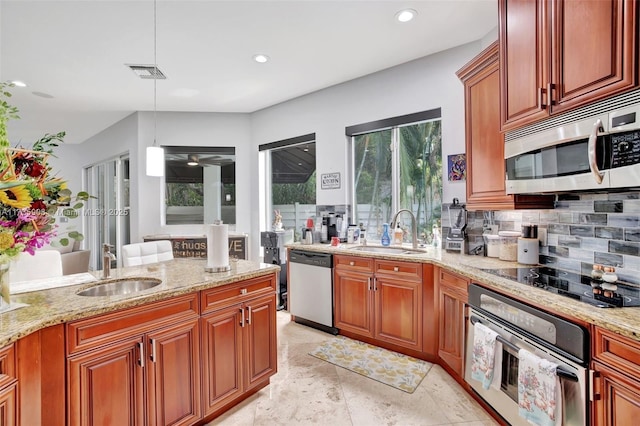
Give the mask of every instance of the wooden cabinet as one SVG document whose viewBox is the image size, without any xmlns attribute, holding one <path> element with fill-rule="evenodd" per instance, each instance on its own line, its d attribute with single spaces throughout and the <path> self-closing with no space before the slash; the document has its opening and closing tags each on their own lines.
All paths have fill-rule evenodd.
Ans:
<svg viewBox="0 0 640 426">
<path fill-rule="evenodd" d="M 215 289 L 203 291 L 201 299 L 204 313 L 201 320 L 202 326 L 203 367 L 205 416 L 215 413 L 248 392 L 262 386 L 270 376 L 277 372 L 277 361 L 275 276 L 269 276 L 250 280 L 239 285 L 233 285 L 223 290 Z M 221 299 L 227 303 L 221 304 Z"/>
<path fill-rule="evenodd" d="M 143 306 L 67 323 L 67 381 L 69 424 L 76 425 L 109 424 L 138 425 L 150 424 L 179 425 L 192 424 L 201 418 L 200 405 L 200 353 L 198 323 L 198 294 L 191 294 Z"/>
<path fill-rule="evenodd" d="M 16 371 L 16 365 L 15 350 L 14 343 L 0 349 L 0 426 L 10 426 L 18 424 L 19 420 L 18 411 L 18 383 Z"/>
<path fill-rule="evenodd" d="M 640 416 L 640 343 L 594 326 L 593 356 L 594 360 L 592 364 L 593 374 L 592 393 L 591 398 L 593 402 L 594 424 L 599 425 L 618 425 L 635 424 Z"/>
<path fill-rule="evenodd" d="M 335 270 L 334 285 L 335 311 L 335 324 L 338 329 L 383 342 L 416 350 L 422 352 L 422 297 L 422 264 L 414 263 L 345 256 L 335 256 L 334 261 Z"/>
<path fill-rule="evenodd" d="M 468 280 L 462 277 L 441 268 L 436 268 L 436 281 L 439 309 L 439 334 L 438 356 L 445 363 L 457 374 L 459 378 L 463 377 L 464 351 L 465 327 L 465 312 L 468 299 Z"/>
<path fill-rule="evenodd" d="M 637 70 L 638 31 L 637 4 L 636 0 L 499 0 L 500 73 L 502 130 L 509 130 L 529 124 L 559 112 L 563 112 L 635 87 L 638 81 Z"/>
<path fill-rule="evenodd" d="M 496 41 L 456 73 L 464 84 L 465 98 L 465 138 L 467 169 L 466 192 L 467 201 L 466 206 L 468 210 L 491 210 L 525 208 L 553 208 L 553 196 L 506 194 L 506 176 L 504 156 L 504 137 L 500 129 L 500 84 L 498 50 L 498 44 Z"/>
</svg>

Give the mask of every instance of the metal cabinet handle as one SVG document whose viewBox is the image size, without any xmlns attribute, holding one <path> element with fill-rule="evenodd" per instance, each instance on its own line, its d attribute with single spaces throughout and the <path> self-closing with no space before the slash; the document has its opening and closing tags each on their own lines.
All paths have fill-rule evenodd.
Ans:
<svg viewBox="0 0 640 426">
<path fill-rule="evenodd" d="M 350 261 L 349 264 L 350 266 L 354 266 L 355 264 L 355 262 L 354 261 Z"/>
<path fill-rule="evenodd" d="M 597 163 L 597 142 L 598 132 L 603 129 L 601 119 L 597 119 L 594 125 L 588 141 L 588 152 L 589 166 L 592 173 L 597 184 L 601 184 L 603 180 L 604 173 L 599 170 Z"/>
<path fill-rule="evenodd" d="M 377 277 L 374 277 L 373 279 L 374 287 L 374 291 L 377 291 Z"/>
<path fill-rule="evenodd" d="M 548 104 L 544 103 L 543 95 L 545 91 L 543 87 L 539 87 L 538 90 L 538 101 L 541 109 L 546 109 Z"/>
<path fill-rule="evenodd" d="M 242 288 L 241 290 L 240 288 L 240 294 L 243 295 L 247 294 L 247 290 L 246 288 Z"/>
<path fill-rule="evenodd" d="M 157 361 L 156 360 L 156 340 L 154 339 L 150 339 L 151 350 L 150 359 L 153 362 Z"/>
<path fill-rule="evenodd" d="M 240 323 L 241 327 L 244 327 L 245 321 L 245 312 L 243 308 L 240 309 L 241 315 L 241 319 Z"/>
<path fill-rule="evenodd" d="M 555 103 L 552 96 L 552 91 L 554 87 L 554 84 L 552 83 L 548 83 L 547 86 L 547 105 L 550 106 L 554 105 Z"/>
<path fill-rule="evenodd" d="M 368 277 L 368 290 L 371 291 L 372 289 L 371 280 L 373 279 L 370 277 Z"/>
<path fill-rule="evenodd" d="M 144 368 L 145 364 L 144 357 L 145 359 L 144 352 L 144 343 L 141 341 L 140 341 L 136 344 L 138 345 L 139 353 L 138 365 Z"/>
<path fill-rule="evenodd" d="M 399 271 L 399 267 L 398 266 L 394 266 L 393 270 L 395 271 L 393 272 L 398 272 Z"/>
<path fill-rule="evenodd" d="M 247 314 L 248 312 L 247 319 L 247 324 L 250 325 L 252 320 L 252 310 L 251 306 L 248 306 L 247 309 Z"/>
</svg>

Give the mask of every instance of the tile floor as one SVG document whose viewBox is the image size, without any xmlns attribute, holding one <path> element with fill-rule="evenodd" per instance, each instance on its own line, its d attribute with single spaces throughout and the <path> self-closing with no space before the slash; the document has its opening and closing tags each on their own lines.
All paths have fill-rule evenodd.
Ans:
<svg viewBox="0 0 640 426">
<path fill-rule="evenodd" d="M 327 425 L 335 426 L 352 425 L 446 425 L 485 426 L 497 424 L 486 413 L 441 367 L 434 365 L 414 393 L 409 394 L 308 355 L 309 351 L 332 335 L 292 322 L 288 313 L 281 311 L 277 313 L 278 327 L 278 373 L 272 377 L 270 385 L 217 418 L 208 425 Z"/>
</svg>

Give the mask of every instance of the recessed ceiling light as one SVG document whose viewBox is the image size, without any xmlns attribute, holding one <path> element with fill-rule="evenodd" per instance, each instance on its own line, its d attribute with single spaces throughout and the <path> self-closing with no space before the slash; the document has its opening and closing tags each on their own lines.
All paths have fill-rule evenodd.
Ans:
<svg viewBox="0 0 640 426">
<path fill-rule="evenodd" d="M 407 22 L 412 20 L 417 14 L 416 10 L 410 9 L 400 10 L 395 16 L 396 18 L 399 22 Z"/>
<path fill-rule="evenodd" d="M 259 63 L 265 63 L 269 61 L 269 57 L 267 55 L 261 54 L 257 54 L 253 56 L 253 58 L 254 60 Z"/>
<path fill-rule="evenodd" d="M 27 84 L 21 81 L 15 80 L 10 82 L 17 87 L 26 87 L 27 85 Z"/>
</svg>

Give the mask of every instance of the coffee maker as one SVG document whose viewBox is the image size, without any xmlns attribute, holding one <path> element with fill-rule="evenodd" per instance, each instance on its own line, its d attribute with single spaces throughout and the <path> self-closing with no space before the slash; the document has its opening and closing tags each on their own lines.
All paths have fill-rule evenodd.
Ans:
<svg viewBox="0 0 640 426">
<path fill-rule="evenodd" d="M 466 210 L 464 205 L 459 203 L 458 199 L 454 198 L 452 203 L 448 209 L 449 213 L 450 227 L 448 234 L 445 241 L 445 249 L 448 251 L 453 251 L 463 253 L 465 253 L 466 245 L 466 229 L 467 223 Z"/>
</svg>

